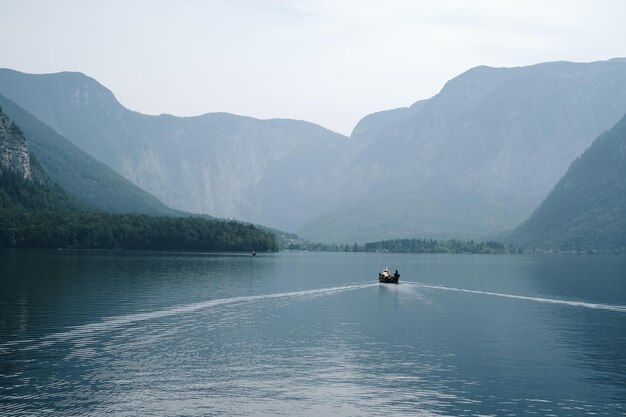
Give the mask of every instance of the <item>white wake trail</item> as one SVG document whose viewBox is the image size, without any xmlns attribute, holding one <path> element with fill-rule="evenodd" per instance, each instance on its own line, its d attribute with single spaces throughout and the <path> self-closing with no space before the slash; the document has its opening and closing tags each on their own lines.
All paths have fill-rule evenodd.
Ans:
<svg viewBox="0 0 626 417">
<path fill-rule="evenodd" d="M 419 287 L 438 290 L 458 292 L 485 295 L 537 302 L 587 308 L 591 309 L 612 311 L 615 312 L 626 313 L 626 306 L 622 305 L 617 305 L 565 300 L 536 297 L 524 296 L 511 294 L 491 292 L 450 287 L 426 284 L 421 282 L 403 281 L 405 283 Z"/>
<path fill-rule="evenodd" d="M 37 343 L 32 344 L 33 340 L 8 342 L 13 346 L 21 342 L 31 344 L 25 350 L 35 349 L 51 345 L 59 342 L 88 336 L 96 333 L 118 329 L 139 322 L 190 313 L 219 306 L 241 303 L 248 303 L 263 300 L 290 298 L 323 296 L 371 287 L 378 285 L 376 282 L 366 284 L 357 284 L 333 287 L 278 293 L 235 297 L 209 300 L 201 302 L 177 306 L 171 308 L 149 312 L 124 315 L 104 318 L 102 321 L 73 327 L 69 330 L 48 335 L 39 339 Z"/>
</svg>

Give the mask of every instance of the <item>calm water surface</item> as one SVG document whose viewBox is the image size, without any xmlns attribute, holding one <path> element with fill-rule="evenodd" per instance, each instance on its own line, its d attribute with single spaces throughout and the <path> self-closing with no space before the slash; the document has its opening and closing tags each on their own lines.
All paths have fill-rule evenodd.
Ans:
<svg viewBox="0 0 626 417">
<path fill-rule="evenodd" d="M 0 251 L 0 416 L 246 416 L 280 415 L 299 416 L 587 416 L 626 416 L 626 258 L 593 256 L 511 256 L 278 253 L 252 256 L 217 254 L 182 254 L 70 251 Z M 377 271 L 386 265 L 401 270 L 401 285 L 376 284 Z"/>
</svg>

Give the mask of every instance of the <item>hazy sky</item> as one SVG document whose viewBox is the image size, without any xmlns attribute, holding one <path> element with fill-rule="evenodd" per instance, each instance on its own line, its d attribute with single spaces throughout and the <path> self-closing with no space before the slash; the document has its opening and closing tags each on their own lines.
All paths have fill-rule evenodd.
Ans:
<svg viewBox="0 0 626 417">
<path fill-rule="evenodd" d="M 66 1 L 0 0 L 0 66 L 27 72 L 42 73 L 72 70 L 88 74 L 112 90 L 121 103 L 130 109 L 149 114 L 193 115 L 221 111 L 263 118 L 291 118 L 307 120 L 348 135 L 361 117 L 376 111 L 405 106 L 436 94 L 447 80 L 476 65 L 516 66 L 556 60 L 593 61 L 626 55 L 626 1 L 606 1 L 423 1 L 257 0 L 203 1 L 146 0 Z"/>
</svg>

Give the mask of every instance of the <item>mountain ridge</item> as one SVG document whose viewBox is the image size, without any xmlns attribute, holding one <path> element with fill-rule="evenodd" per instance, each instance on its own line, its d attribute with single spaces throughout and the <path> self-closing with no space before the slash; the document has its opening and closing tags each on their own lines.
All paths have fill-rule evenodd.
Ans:
<svg viewBox="0 0 626 417">
<path fill-rule="evenodd" d="M 149 214 L 174 215 L 178 213 L 167 207 L 143 190 L 131 184 L 100 162 L 85 153 L 56 132 L 41 122 L 32 115 L 4 96 L 0 95 L 0 106 L 8 117 L 19 126 L 24 136 L 28 137 L 29 148 L 48 175 L 71 196 L 87 207 L 115 213 L 127 212 Z"/>
<path fill-rule="evenodd" d="M 348 165 L 356 168 L 347 177 L 356 178 L 371 175 L 356 204 L 349 202 L 334 212 L 329 212 L 305 225 L 298 233 L 307 239 L 335 242 L 342 238 L 359 241 L 403 237 L 453 238 L 474 239 L 490 236 L 514 227 L 528 217 L 566 170 L 570 162 L 586 148 L 599 133 L 613 125 L 626 111 L 626 58 L 589 63 L 551 62 L 525 67 L 505 68 L 475 67 L 447 82 L 438 94 L 429 99 L 416 102 L 412 106 L 366 116 L 357 125 L 351 138 L 355 147 Z M 392 218 L 401 219 L 393 224 Z"/>
<path fill-rule="evenodd" d="M 140 214 L 122 214 L 100 213 L 84 206 L 84 202 L 68 196 L 63 189 L 53 182 L 29 151 L 29 141 L 18 126 L 0 108 L 0 248 L 108 248 L 172 250 L 269 251 L 277 250 L 276 234 L 248 224 L 195 217 L 151 216 Z"/>
<path fill-rule="evenodd" d="M 227 218 L 239 218 L 285 230 L 291 230 L 332 203 L 334 197 L 327 195 L 329 184 L 317 182 L 314 177 L 323 169 L 330 169 L 331 163 L 310 164 L 305 156 L 323 154 L 323 160 L 339 156 L 348 138 L 309 122 L 280 118 L 264 120 L 224 113 L 212 113 L 182 118 L 170 115 L 150 116 L 130 111 L 109 97 L 108 93 L 96 94 L 93 100 L 89 98 L 92 94 L 90 88 L 79 89 L 82 76 L 60 89 L 49 87 L 51 76 L 42 79 L 12 71 L 0 71 L 1 92 L 5 92 L 28 109 L 45 107 L 47 111 L 35 111 L 36 115 L 90 154 L 113 168 L 120 174 L 175 209 Z M 290 169 L 295 175 L 284 176 L 283 169 Z M 339 195 L 340 191 L 335 189 L 333 196 Z M 99 97 L 105 97 L 102 105 Z"/>
<path fill-rule="evenodd" d="M 361 119 L 349 138 L 308 122 L 279 119 L 262 120 L 220 112 L 182 118 L 173 115 L 149 116 L 126 109 L 117 101 L 114 107 L 92 105 L 91 91 L 74 91 L 68 86 L 64 97 L 46 96 L 46 91 L 29 84 L 30 76 L 0 70 L 0 93 L 9 88 L 25 102 L 36 100 L 54 114 L 42 113 L 75 143 L 112 167 L 123 176 L 178 209 L 245 220 L 295 232 L 308 240 L 328 243 L 382 240 L 392 238 L 448 238 L 477 239 L 510 229 L 528 217 L 566 170 L 570 162 L 586 148 L 597 134 L 613 125 L 626 111 L 626 58 L 588 63 L 552 62 L 513 68 L 474 67 L 447 82 L 436 96 L 415 102 L 411 106 L 374 113 Z M 10 82 L 16 76 L 24 84 Z"/>
<path fill-rule="evenodd" d="M 581 251 L 606 250 L 626 252 L 626 114 L 614 127 L 598 136 L 587 150 L 574 160 L 565 174 L 529 218 L 506 236 L 508 240 L 520 245 L 529 246 L 542 249 L 552 249 Z"/>
</svg>

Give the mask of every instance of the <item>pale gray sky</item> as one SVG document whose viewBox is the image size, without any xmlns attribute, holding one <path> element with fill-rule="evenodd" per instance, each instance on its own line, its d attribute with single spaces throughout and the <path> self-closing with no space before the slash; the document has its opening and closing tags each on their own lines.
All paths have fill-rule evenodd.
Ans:
<svg viewBox="0 0 626 417">
<path fill-rule="evenodd" d="M 556 60 L 593 61 L 626 55 L 626 1 L 504 1 L 316 0 L 229 0 L 170 0 L 1 0 L 0 66 L 33 73 L 79 71 L 91 76 L 109 88 L 126 107 L 147 114 L 169 113 L 184 116 L 221 111 L 261 118 L 290 118 L 307 120 L 348 135 L 359 119 L 371 112 L 405 106 L 436 94 L 447 80 L 476 65 L 516 66 Z"/>
</svg>

